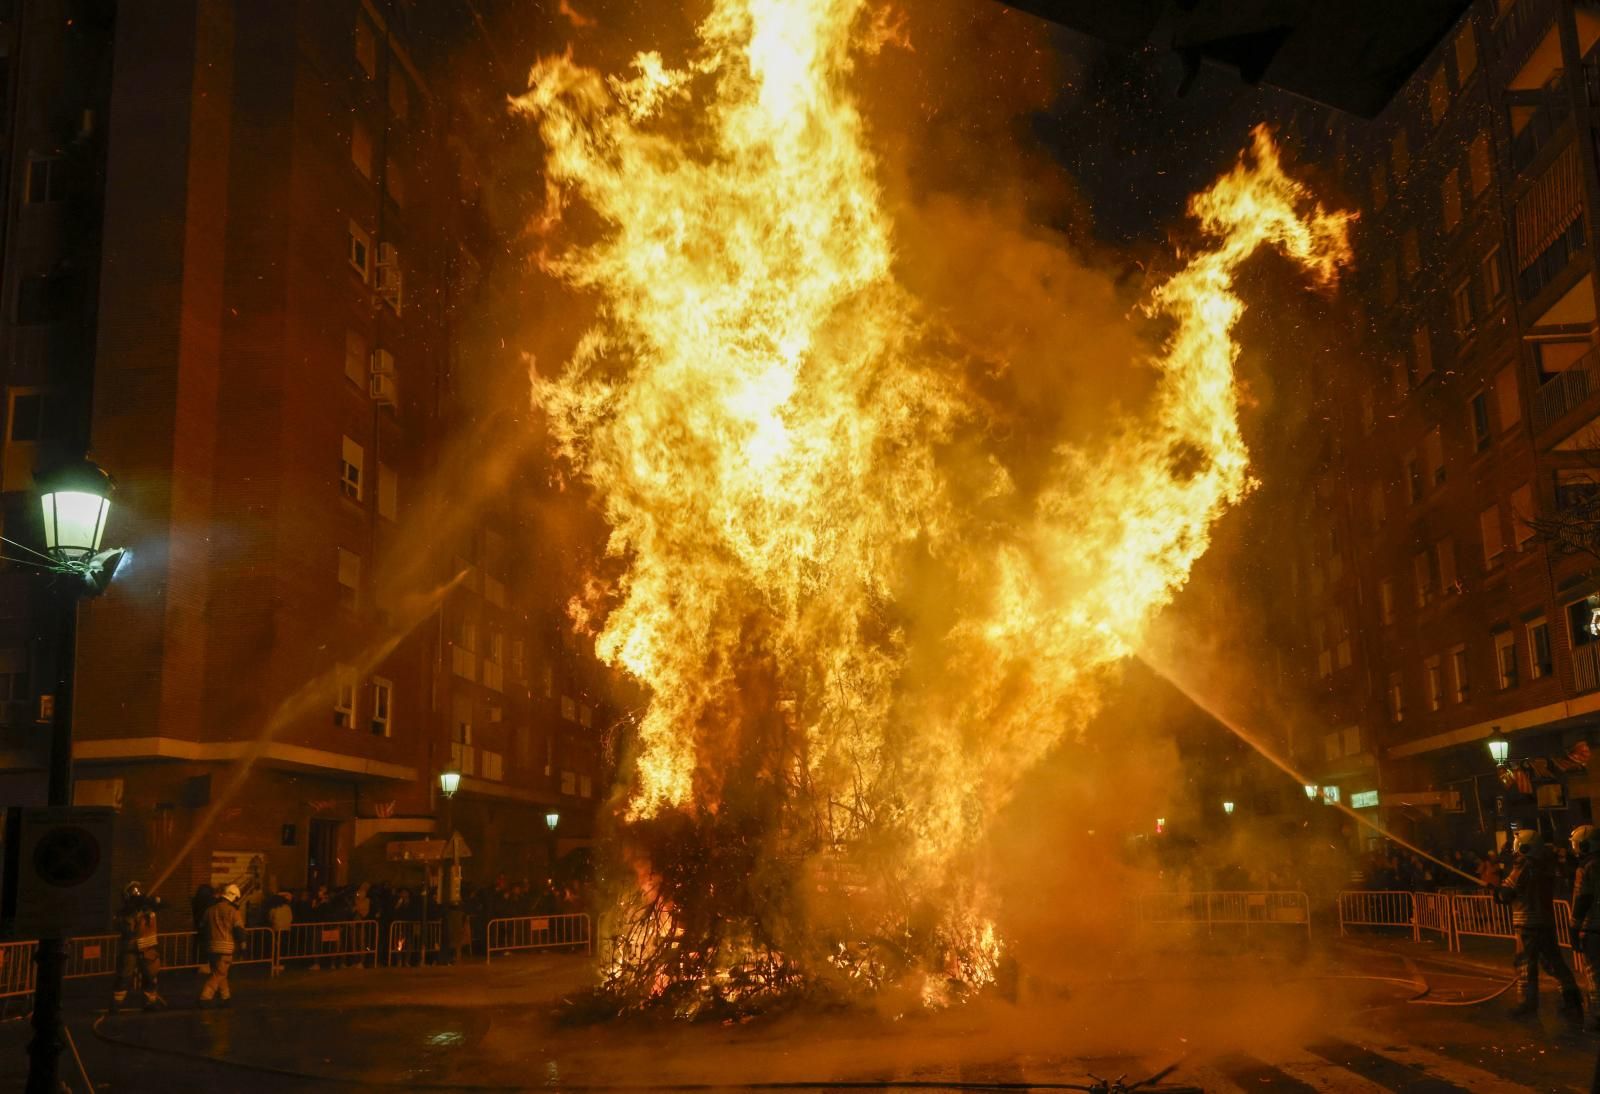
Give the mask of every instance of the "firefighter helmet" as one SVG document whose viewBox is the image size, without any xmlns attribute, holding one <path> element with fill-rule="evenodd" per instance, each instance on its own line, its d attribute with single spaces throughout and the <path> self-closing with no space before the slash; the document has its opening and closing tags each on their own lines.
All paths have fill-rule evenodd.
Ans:
<svg viewBox="0 0 1600 1094">
<path fill-rule="evenodd" d="M 142 885 L 138 880 L 128 881 L 123 890 L 123 895 L 125 899 L 130 899 L 138 897 L 142 895 Z"/>
<path fill-rule="evenodd" d="M 1596 830 L 1594 826 L 1585 824 L 1575 827 L 1571 832 L 1569 838 L 1573 850 L 1580 855 L 1589 853 L 1594 847 Z"/>
<path fill-rule="evenodd" d="M 223 890 L 222 895 L 224 899 L 236 905 L 239 904 L 242 894 L 237 884 L 229 883 Z"/>
<path fill-rule="evenodd" d="M 1538 845 L 1541 841 L 1538 830 L 1531 828 L 1523 828 L 1517 830 L 1515 834 L 1515 847 L 1517 851 L 1526 851 Z"/>
</svg>

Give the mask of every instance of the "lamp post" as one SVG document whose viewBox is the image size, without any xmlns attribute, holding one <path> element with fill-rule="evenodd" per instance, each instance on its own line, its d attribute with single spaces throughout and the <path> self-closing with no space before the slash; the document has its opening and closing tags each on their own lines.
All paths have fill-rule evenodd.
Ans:
<svg viewBox="0 0 1600 1094">
<path fill-rule="evenodd" d="M 554 897 L 555 868 L 557 859 L 557 829 L 560 822 L 560 813 L 553 810 L 545 814 L 545 820 L 548 836 L 548 850 L 547 854 L 551 890 Z"/>
<path fill-rule="evenodd" d="M 58 465 L 36 476 L 46 553 L 52 564 L 48 570 L 57 577 L 53 591 L 57 616 L 56 683 L 52 699 L 52 723 L 49 758 L 47 804 L 54 809 L 72 804 L 72 716 L 78 605 L 80 598 L 96 596 L 105 590 L 125 554 L 122 549 L 102 550 L 102 540 L 109 515 L 112 483 L 106 472 L 85 458 Z M 35 954 L 37 970 L 27 1094 L 56 1094 L 64 1037 L 61 1025 L 61 1003 L 66 954 L 63 925 L 50 937 L 40 937 Z"/>
<path fill-rule="evenodd" d="M 441 951 L 449 950 L 446 963 L 454 963 L 456 943 L 459 933 L 459 925 L 454 921 L 459 918 L 460 884 L 459 848 L 453 824 L 453 799 L 460 785 L 461 773 L 454 763 L 439 774 L 439 786 L 446 802 L 446 825 L 448 845 L 451 857 L 442 897 L 444 908 L 443 923 L 449 935 L 449 944 L 447 948 L 441 938 Z M 424 962 L 426 955 L 426 921 L 424 916 L 424 933 L 422 946 Z"/>
</svg>

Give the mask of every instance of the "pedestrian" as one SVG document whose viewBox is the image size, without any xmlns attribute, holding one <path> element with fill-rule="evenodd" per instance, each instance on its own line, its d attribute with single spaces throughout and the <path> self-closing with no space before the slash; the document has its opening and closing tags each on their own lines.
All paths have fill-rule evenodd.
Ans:
<svg viewBox="0 0 1600 1094">
<path fill-rule="evenodd" d="M 1562 987 L 1562 1012 L 1570 1016 L 1582 1016 L 1581 992 L 1559 949 L 1554 926 L 1554 857 L 1536 830 L 1524 829 L 1516 832 L 1513 866 L 1498 890 L 1502 900 L 1511 904 L 1516 941 L 1515 965 L 1521 1000 L 1509 1013 L 1515 1018 L 1537 1013 L 1539 998 L 1539 967 L 1541 962 Z"/>
<path fill-rule="evenodd" d="M 1479 865 L 1478 876 L 1480 883 L 1485 887 L 1493 891 L 1498 889 L 1502 880 L 1502 872 L 1500 862 L 1494 854 L 1489 854 L 1482 858 Z"/>
<path fill-rule="evenodd" d="M 228 976 L 236 946 L 243 945 L 246 937 L 239 905 L 241 893 L 237 885 L 231 883 L 225 886 L 220 896 L 205 915 L 205 939 L 209 957 L 210 973 L 199 995 L 199 1005 L 203 1008 L 213 1006 L 228 1006 L 231 1000 Z"/>
<path fill-rule="evenodd" d="M 1570 843 L 1579 860 L 1573 897 L 1572 926 L 1578 950 L 1584 955 L 1589 983 L 1589 1008 L 1585 1028 L 1592 1032 L 1600 1032 L 1600 839 L 1592 825 L 1580 825 L 1570 833 Z"/>
<path fill-rule="evenodd" d="M 126 1002 L 129 985 L 136 975 L 140 978 L 144 1009 L 153 1011 L 167 1005 L 158 992 L 158 976 L 161 965 L 158 944 L 157 912 L 162 906 L 160 899 L 145 895 L 139 882 L 131 880 L 123 889 L 123 903 L 117 914 L 118 935 L 116 974 L 110 1007 L 111 1014 L 117 1013 Z"/>
<path fill-rule="evenodd" d="M 273 929 L 276 942 L 274 950 L 274 958 L 284 950 L 288 942 L 288 932 L 293 923 L 292 894 L 286 891 L 280 891 L 268 903 L 267 909 L 268 925 Z M 282 964 L 274 964 L 274 971 L 282 971 Z"/>
</svg>

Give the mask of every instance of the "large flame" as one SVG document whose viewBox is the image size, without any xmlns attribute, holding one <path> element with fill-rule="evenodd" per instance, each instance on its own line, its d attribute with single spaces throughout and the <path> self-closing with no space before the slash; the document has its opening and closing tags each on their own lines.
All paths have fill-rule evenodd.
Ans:
<svg viewBox="0 0 1600 1094">
<path fill-rule="evenodd" d="M 1023 772 L 1094 713 L 1103 669 L 1125 657 L 1207 547 L 1211 524 L 1250 487 L 1234 384 L 1235 269 L 1262 244 L 1274 245 L 1324 280 L 1347 255 L 1344 217 L 1322 211 L 1282 171 L 1270 138 L 1258 130 L 1248 156 L 1191 205 L 1213 243 L 1155 291 L 1150 309 L 1170 319 L 1170 338 L 1153 366 L 1160 379 L 1148 412 L 1088 451 L 1061 442 L 1042 476 L 1020 471 L 989 437 L 997 414 L 965 379 L 971 356 L 896 279 L 892 238 L 865 125 L 849 89 L 854 34 L 874 33 L 864 0 L 717 0 L 682 68 L 641 53 L 628 77 L 605 78 L 565 57 L 541 61 L 517 107 L 536 119 L 547 153 L 553 216 L 580 202 L 598 221 L 597 237 L 546 261 L 559 278 L 599 300 L 599 317 L 560 376 L 535 383 L 561 453 L 603 503 L 615 567 L 576 609 L 597 624 L 597 652 L 647 686 L 626 808 L 635 832 L 678 831 L 697 848 L 674 867 L 664 842 L 635 851 L 639 890 L 621 918 L 617 976 L 651 965 L 633 985 L 649 996 L 666 989 L 687 957 L 708 990 L 724 990 L 753 964 L 816 975 L 816 951 L 853 978 L 882 965 L 870 942 L 890 936 L 932 952 L 930 980 L 983 981 L 997 949 L 970 851 Z M 851 908 L 794 906 L 797 883 L 743 876 L 775 860 Z M 688 906 L 698 895 L 722 908 L 708 920 Z M 741 848 L 718 875 L 716 844 Z M 776 884 L 785 912 L 762 911 Z M 650 963 L 665 948 L 678 964 Z"/>
</svg>

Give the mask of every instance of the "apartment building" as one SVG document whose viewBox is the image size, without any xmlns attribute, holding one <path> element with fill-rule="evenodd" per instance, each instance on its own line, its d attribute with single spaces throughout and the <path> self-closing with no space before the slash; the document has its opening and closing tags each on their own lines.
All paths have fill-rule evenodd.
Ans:
<svg viewBox="0 0 1600 1094">
<path fill-rule="evenodd" d="M 0 12 L 8 96 L 0 328 L 7 413 L 0 465 L 7 536 L 35 542 L 33 474 L 42 460 L 87 451 L 118 483 L 107 540 L 131 547 L 132 560 L 105 595 L 81 606 L 75 711 L 75 800 L 118 806 L 116 878 L 149 877 L 176 863 L 170 897 L 255 859 L 264 884 L 287 888 L 405 874 L 385 853 L 389 841 L 443 835 L 447 817 L 472 847 L 476 873 L 539 874 L 553 855 L 587 841 L 603 782 L 603 738 L 615 723 L 599 669 L 570 643 L 523 495 L 541 480 L 533 455 L 483 474 L 492 456 L 471 405 L 494 362 L 458 350 L 484 272 L 506 248 L 483 212 L 452 80 L 492 66 L 458 62 L 474 47 L 472 21 L 439 8 L 369 0 L 264 5 L 214 0 L 145 5 L 43 0 Z M 52 614 L 38 576 L 16 567 L 0 576 L 0 801 L 43 802 L 53 661 Z M 448 768 L 463 775 L 454 801 L 442 801 L 437 776 Z"/>
<path fill-rule="evenodd" d="M 1340 182 L 1361 213 L 1355 239 L 1359 268 L 1348 290 L 1362 336 L 1327 380 L 1328 455 L 1294 503 L 1300 544 L 1281 572 L 1305 640 L 1299 658 L 1323 728 L 1301 751 L 1322 792 L 1373 814 L 1395 829 L 1450 845 L 1485 845 L 1514 822 L 1558 833 L 1593 816 L 1590 777 L 1541 764 L 1522 786 L 1504 786 L 1484 744 L 1497 729 L 1508 738 L 1511 762 L 1564 757 L 1600 727 L 1600 650 L 1587 597 L 1600 588 L 1596 559 L 1546 546 L 1534 525 L 1600 486 L 1600 378 L 1596 372 L 1596 121 L 1600 116 L 1600 15 L 1567 0 L 1479 0 L 1374 124 L 1341 123 Z"/>
</svg>

